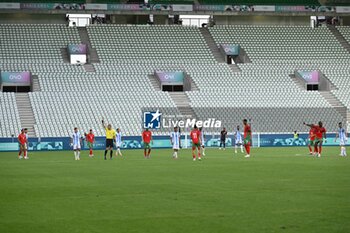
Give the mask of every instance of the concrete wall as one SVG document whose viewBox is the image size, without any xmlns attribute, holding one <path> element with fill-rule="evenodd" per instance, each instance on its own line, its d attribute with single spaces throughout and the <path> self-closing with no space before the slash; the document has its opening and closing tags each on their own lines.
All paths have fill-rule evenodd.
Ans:
<svg viewBox="0 0 350 233">
<path fill-rule="evenodd" d="M 3 24 L 67 24 L 64 14 L 55 15 L 51 14 L 29 14 L 17 13 L 15 14 L 0 14 L 0 23 Z"/>
<path fill-rule="evenodd" d="M 294 17 L 288 16 L 214 16 L 214 20 L 217 26 L 218 25 L 236 24 L 244 25 L 248 24 L 263 25 L 268 25 L 266 24 L 273 25 L 310 25 L 310 17 L 308 16 L 292 16 Z"/>
</svg>

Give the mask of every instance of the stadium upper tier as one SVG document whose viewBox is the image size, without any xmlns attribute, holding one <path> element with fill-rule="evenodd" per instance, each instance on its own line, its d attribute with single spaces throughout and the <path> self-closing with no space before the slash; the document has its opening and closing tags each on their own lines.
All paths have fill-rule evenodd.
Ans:
<svg viewBox="0 0 350 233">
<path fill-rule="evenodd" d="M 230 130 L 244 118 L 252 118 L 255 131 L 266 132 L 276 132 L 305 131 L 301 121 L 315 122 L 322 119 L 330 130 L 335 130 L 336 123 L 345 119 L 333 108 L 319 92 L 310 92 L 300 89 L 289 76 L 296 70 L 319 69 L 332 81 L 337 88 L 331 91 L 350 109 L 349 87 L 350 57 L 327 28 L 311 29 L 307 27 L 281 26 L 218 26 L 209 29 L 217 43 L 229 43 L 240 44 L 250 57 L 252 63 L 239 65 L 241 72 L 233 72 L 228 64 L 218 64 L 198 28 L 191 27 L 171 26 L 92 26 L 87 29 L 92 47 L 96 49 L 101 62 L 94 64 L 95 72 L 86 72 L 83 66 L 77 66 L 64 63 L 60 51 L 69 44 L 81 43 L 77 28 L 69 28 L 64 25 L 0 25 L 0 71 L 30 71 L 39 78 L 41 92 L 34 92 L 29 95 L 36 122 L 35 129 L 37 136 L 67 136 L 75 126 L 85 130 L 93 128 L 98 135 L 104 135 L 100 120 L 103 116 L 116 127 L 121 127 L 125 135 L 139 135 L 141 131 L 141 108 L 146 107 L 169 107 L 169 113 L 177 113 L 176 105 L 169 94 L 155 90 L 149 78 L 155 70 L 185 70 L 200 90 L 186 92 L 196 115 L 202 119 L 213 117 L 223 120 Z M 2 110 L 0 114 L 1 122 L 0 136 L 9 136 L 18 132 L 20 125 L 14 94 L 1 93 L 0 102 Z"/>
<path fill-rule="evenodd" d="M 269 64 L 292 64 L 296 63 L 311 64 L 329 63 L 338 64 L 349 64 L 350 60 L 349 52 L 341 46 L 327 27 L 312 28 L 308 26 L 266 26 L 244 25 L 236 25 L 234 26 L 226 25 L 224 26 L 215 26 L 209 29 L 214 39 L 218 45 L 222 43 L 234 44 L 238 44 L 246 51 L 252 62 L 258 64 L 262 63 Z"/>
<path fill-rule="evenodd" d="M 103 26 L 94 26 L 88 27 L 88 31 L 92 45 L 98 52 L 100 60 L 104 63 L 124 63 L 128 64 L 137 63 L 163 64 L 180 63 L 192 63 L 197 64 L 210 62 L 214 63 L 215 60 L 208 47 L 198 28 L 194 27 L 170 26 L 113 26 L 105 25 Z"/>
</svg>

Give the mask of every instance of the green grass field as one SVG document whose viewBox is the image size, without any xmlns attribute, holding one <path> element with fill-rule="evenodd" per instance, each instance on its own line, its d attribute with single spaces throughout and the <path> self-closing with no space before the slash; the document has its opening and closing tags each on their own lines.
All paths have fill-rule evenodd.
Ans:
<svg viewBox="0 0 350 233">
<path fill-rule="evenodd" d="M 220 151 L 216 149 L 207 149 L 207 155 L 203 161 L 192 162 L 190 150 L 180 150 L 178 161 L 171 159 L 171 150 L 154 150 L 151 160 L 144 160 L 142 150 L 132 150 L 124 151 L 124 158 L 115 158 L 111 161 L 102 159 L 102 151 L 97 151 L 94 158 L 88 158 L 86 151 L 82 153 L 82 161 L 74 161 L 72 152 L 30 152 L 30 160 L 18 160 L 16 153 L 0 153 L 0 233 L 54 233 L 127 232 L 174 233 L 187 232 L 191 233 L 248 232 L 302 232 L 313 233 L 350 232 L 350 157 L 344 158 L 339 156 L 339 147 L 324 148 L 323 157 L 319 159 L 307 156 L 307 148 L 267 148 L 253 149 L 251 159 L 245 159 L 242 154 L 234 155 L 232 150 Z"/>
</svg>

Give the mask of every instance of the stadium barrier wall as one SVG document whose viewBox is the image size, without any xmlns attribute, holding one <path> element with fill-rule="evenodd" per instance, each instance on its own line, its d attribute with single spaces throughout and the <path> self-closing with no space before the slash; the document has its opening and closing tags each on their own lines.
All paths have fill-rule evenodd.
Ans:
<svg viewBox="0 0 350 233">
<path fill-rule="evenodd" d="M 253 142 L 252 140 L 253 147 L 291 147 L 306 146 L 308 143 L 308 134 L 300 134 L 298 139 L 294 139 L 292 134 L 260 134 L 258 133 L 253 135 Z M 28 149 L 30 151 L 56 151 L 71 150 L 70 141 L 69 137 L 47 137 L 43 138 L 29 138 Z M 144 147 L 140 136 L 126 136 L 122 138 L 122 149 L 140 149 Z M 0 138 L 0 152 L 13 151 L 18 151 L 19 148 L 16 137 L 12 138 Z M 171 145 L 169 136 L 153 136 L 153 148 L 171 148 Z M 209 135 L 205 134 L 205 147 L 218 147 L 220 142 L 220 135 Z M 322 145 L 327 146 L 338 146 L 340 141 L 334 142 L 335 137 L 335 133 L 331 133 L 327 135 L 327 141 Z M 105 137 L 96 137 L 96 142 L 93 149 L 100 150 L 105 149 Z M 191 142 L 187 134 L 181 136 L 181 140 L 183 148 L 189 148 Z M 226 146 L 231 148 L 234 144 L 234 135 L 229 135 L 226 141 L 227 142 Z M 85 141 L 83 140 L 82 150 L 88 149 Z M 348 141 L 346 145 L 350 145 Z"/>
<path fill-rule="evenodd" d="M 293 12 L 325 12 L 350 13 L 350 6 L 325 6 L 309 5 L 305 6 L 279 5 L 226 5 L 184 4 L 107 4 L 85 3 L 55 3 L 54 1 L 51 3 L 46 3 L 33 1 L 32 3 L 17 3 L 9 1 L 8 2 L 0 3 L 0 9 L 37 10 L 60 10 L 64 11 L 68 10 L 81 11 L 91 10 L 110 11 L 157 11 L 180 12 L 194 12 L 199 11 L 222 12 L 274 12 L 278 13 Z"/>
</svg>

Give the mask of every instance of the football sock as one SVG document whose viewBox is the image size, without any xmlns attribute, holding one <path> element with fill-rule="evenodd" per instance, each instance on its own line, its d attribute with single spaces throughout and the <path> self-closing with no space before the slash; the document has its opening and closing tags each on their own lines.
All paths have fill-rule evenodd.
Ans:
<svg viewBox="0 0 350 233">
<path fill-rule="evenodd" d="M 150 148 L 148 151 L 147 157 L 148 156 L 150 156 L 151 150 Z"/>
<path fill-rule="evenodd" d="M 113 154 L 113 150 L 110 150 L 110 158 L 112 158 Z"/>
<path fill-rule="evenodd" d="M 318 151 L 320 155 L 322 151 L 322 146 L 320 145 Z"/>
<path fill-rule="evenodd" d="M 75 159 L 77 159 L 77 152 L 75 150 L 74 153 Z"/>
<path fill-rule="evenodd" d="M 314 152 L 317 153 L 318 153 L 318 147 L 316 146 L 314 146 Z"/>
<path fill-rule="evenodd" d="M 241 149 L 242 154 L 244 152 L 243 147 L 243 145 L 241 145 L 240 147 Z"/>
<path fill-rule="evenodd" d="M 202 148 L 202 152 L 204 156 L 205 153 L 205 148 Z"/>
<path fill-rule="evenodd" d="M 106 160 L 107 150 L 105 150 L 104 156 L 104 160 L 105 158 Z"/>
<path fill-rule="evenodd" d="M 312 153 L 312 148 L 309 144 L 308 149 L 309 147 L 309 152 Z"/>
<path fill-rule="evenodd" d="M 80 159 L 80 151 L 78 151 L 77 154 L 78 159 Z"/>
<path fill-rule="evenodd" d="M 93 153 L 93 150 L 91 148 L 90 150 L 90 155 L 94 154 Z"/>
</svg>

